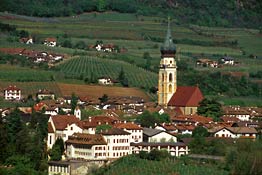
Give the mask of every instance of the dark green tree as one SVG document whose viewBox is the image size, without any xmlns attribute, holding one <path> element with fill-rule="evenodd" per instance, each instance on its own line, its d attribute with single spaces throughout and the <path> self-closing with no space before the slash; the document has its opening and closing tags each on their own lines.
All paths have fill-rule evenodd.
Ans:
<svg viewBox="0 0 262 175">
<path fill-rule="evenodd" d="M 205 128 L 201 126 L 197 126 L 193 131 L 192 133 L 192 137 L 208 137 L 209 135 L 209 134 L 206 128 Z"/>
<path fill-rule="evenodd" d="M 103 96 L 99 98 L 101 104 L 103 104 L 107 102 L 108 100 L 108 96 L 109 95 L 105 94 Z"/>
<path fill-rule="evenodd" d="M 197 110 L 197 113 L 200 115 L 207 116 L 205 117 L 210 117 L 214 119 L 214 121 L 218 121 L 219 119 L 223 114 L 222 108 L 220 103 L 213 99 L 208 99 L 206 98 L 201 101 Z"/>
<path fill-rule="evenodd" d="M 73 114 L 76 107 L 77 106 L 78 98 L 75 94 L 76 93 L 72 93 L 71 98 L 71 113 Z"/>
<path fill-rule="evenodd" d="M 103 131 L 111 129 L 113 127 L 110 125 L 104 124 L 102 125 L 98 125 L 96 128 L 96 133 L 101 133 Z"/>
</svg>

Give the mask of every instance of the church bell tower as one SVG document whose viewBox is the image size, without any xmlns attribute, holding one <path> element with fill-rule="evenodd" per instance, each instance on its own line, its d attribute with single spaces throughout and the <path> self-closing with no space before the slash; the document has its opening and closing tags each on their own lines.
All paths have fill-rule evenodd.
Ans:
<svg viewBox="0 0 262 175">
<path fill-rule="evenodd" d="M 170 21 L 168 18 L 168 27 L 166 37 L 164 42 L 161 48 L 161 57 L 159 73 L 158 88 L 158 105 L 163 106 L 167 106 L 169 101 L 173 95 L 176 91 L 177 87 L 177 68 L 175 58 L 176 51 L 176 47 L 174 43 L 173 43 L 170 26 Z"/>
</svg>

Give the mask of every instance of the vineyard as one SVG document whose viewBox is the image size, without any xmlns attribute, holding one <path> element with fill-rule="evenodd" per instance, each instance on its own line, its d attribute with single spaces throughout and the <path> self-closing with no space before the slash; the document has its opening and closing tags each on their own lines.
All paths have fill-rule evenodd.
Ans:
<svg viewBox="0 0 262 175">
<path fill-rule="evenodd" d="M 102 174 L 105 175 L 140 175 L 140 174 L 147 175 L 177 175 L 175 174 L 184 175 L 219 175 L 227 175 L 230 173 L 211 165 L 209 166 L 205 165 L 185 164 L 182 162 L 166 159 L 168 160 L 156 161 L 152 161 L 148 160 L 140 159 L 133 155 L 129 156 L 127 156 L 120 159 L 108 166 L 100 169 L 96 172 L 93 174 L 98 175 Z"/>
<path fill-rule="evenodd" d="M 116 60 L 112 60 L 99 58 L 83 56 L 84 57 L 79 57 L 68 61 L 63 64 L 62 64 L 57 67 L 66 77 L 73 78 L 83 77 L 84 78 L 91 78 L 91 76 L 95 76 L 97 78 L 103 76 L 109 76 L 114 79 L 117 79 L 122 67 L 128 80 L 129 86 L 144 88 L 148 89 L 151 87 L 157 86 L 157 74 L 149 71 L 147 71 L 134 65 L 124 62 Z"/>
</svg>

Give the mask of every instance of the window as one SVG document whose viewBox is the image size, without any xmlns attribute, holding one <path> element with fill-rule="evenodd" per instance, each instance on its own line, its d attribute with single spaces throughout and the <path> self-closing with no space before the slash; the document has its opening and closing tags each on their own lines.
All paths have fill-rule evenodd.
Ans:
<svg viewBox="0 0 262 175">
<path fill-rule="evenodd" d="M 50 141 L 49 143 L 52 144 L 52 136 L 49 137 Z"/>
<path fill-rule="evenodd" d="M 164 73 L 162 73 L 162 82 L 164 82 Z"/>
<path fill-rule="evenodd" d="M 172 82 L 173 80 L 173 76 L 171 72 L 169 75 L 169 82 Z"/>
<path fill-rule="evenodd" d="M 172 91 L 172 85 L 169 85 L 169 93 L 173 92 Z"/>
</svg>

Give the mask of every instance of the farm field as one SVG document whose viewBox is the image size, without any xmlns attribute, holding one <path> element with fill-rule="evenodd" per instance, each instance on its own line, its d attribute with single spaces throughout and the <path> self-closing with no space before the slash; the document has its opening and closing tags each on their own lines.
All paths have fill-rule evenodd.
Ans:
<svg viewBox="0 0 262 175">
<path fill-rule="evenodd" d="M 77 77 L 81 76 L 89 78 L 91 78 L 92 74 L 96 76 L 97 77 L 105 76 L 109 76 L 113 78 L 113 79 L 117 79 L 118 76 L 122 68 L 128 80 L 128 82 L 130 86 L 139 87 L 143 87 L 148 89 L 151 87 L 157 86 L 157 74 L 143 69 L 128 63 L 121 61 L 98 58 L 83 56 L 75 59 L 72 59 L 58 66 L 58 68 L 63 74 L 68 76 L 71 77 Z"/>
<path fill-rule="evenodd" d="M 45 18 L 31 17 L 4 13 L 0 13 L 0 19 L 2 23 L 14 25 L 20 30 L 24 30 L 28 31 L 30 35 L 36 38 L 37 43 L 32 45 L 26 45 L 12 40 L 4 34 L 0 39 L 0 47 L 21 47 L 33 50 L 38 50 L 51 52 L 65 54 L 67 59 L 57 65 L 54 70 L 47 71 L 16 67 L 14 70 L 4 69 L 5 65 L 0 65 L 0 82 L 9 81 L 14 82 L 27 81 L 39 83 L 39 81 L 50 83 L 49 81 L 53 80 L 57 83 L 72 84 L 85 84 L 84 79 L 90 79 L 92 75 L 96 77 L 105 76 L 110 76 L 116 80 L 122 67 L 124 71 L 131 87 L 135 87 L 140 88 L 153 99 L 157 99 L 155 94 L 149 94 L 148 89 L 157 86 L 157 72 L 160 59 L 160 49 L 166 33 L 167 19 L 156 17 L 148 17 L 131 14 L 121 14 L 114 12 L 107 12 L 105 13 L 85 13 L 80 15 L 68 17 Z M 262 70 L 262 51 L 261 47 L 262 43 L 260 31 L 256 29 L 236 28 L 207 27 L 192 25 L 180 25 L 173 18 L 172 29 L 172 33 L 177 49 L 177 57 L 191 68 L 201 71 L 214 72 L 218 71 L 222 72 L 226 71 L 255 72 Z M 240 63 L 238 66 L 226 66 L 220 69 L 204 68 L 196 68 L 196 60 L 203 57 L 215 60 L 224 55 L 232 56 L 236 61 Z M 86 49 L 80 49 L 60 47 L 47 47 L 40 43 L 47 37 L 53 37 L 57 38 L 59 46 L 64 40 L 69 40 L 73 46 L 79 41 L 83 41 L 87 45 Z M 87 47 L 94 44 L 98 41 L 103 41 L 104 44 L 112 43 L 120 48 L 126 48 L 128 52 L 120 53 L 109 53 L 97 52 Z M 150 55 L 151 72 L 142 68 L 147 64 L 147 60 L 142 57 L 147 51 Z M 247 100 L 249 105 L 258 103 L 258 100 L 252 98 Z M 240 97 L 231 103 L 243 103 L 246 99 Z M 225 104 L 231 104 L 230 100 L 222 98 Z M 181 76 L 179 84 L 188 85 L 181 82 L 183 78 Z M 258 58 L 250 58 L 250 55 L 254 55 Z M 232 44 L 234 42 L 238 44 Z"/>
<path fill-rule="evenodd" d="M 80 96 L 86 96 L 98 98 L 104 96 L 102 95 L 106 94 L 110 97 L 111 96 L 134 96 L 141 97 L 145 100 L 147 101 L 149 100 L 149 96 L 138 88 L 130 88 L 118 87 L 108 86 L 88 85 L 79 85 L 73 84 L 57 83 L 57 85 L 61 91 L 62 95 L 65 96 L 71 96 L 73 92 L 77 95 Z"/>
</svg>

